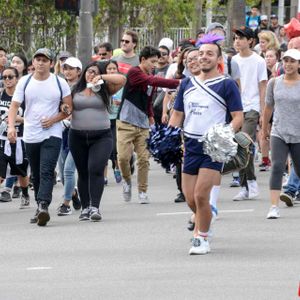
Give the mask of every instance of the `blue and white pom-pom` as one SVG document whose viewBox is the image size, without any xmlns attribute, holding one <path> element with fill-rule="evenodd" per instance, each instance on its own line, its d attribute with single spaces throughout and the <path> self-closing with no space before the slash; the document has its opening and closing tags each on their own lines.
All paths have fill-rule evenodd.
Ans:
<svg viewBox="0 0 300 300">
<path fill-rule="evenodd" d="M 181 163 L 183 154 L 182 147 L 181 130 L 180 128 L 168 127 L 164 125 L 159 126 L 151 127 L 150 136 L 147 140 L 147 146 L 149 151 L 154 158 L 154 160 L 161 164 L 163 168 L 168 169 L 171 165 L 175 165 Z"/>
</svg>

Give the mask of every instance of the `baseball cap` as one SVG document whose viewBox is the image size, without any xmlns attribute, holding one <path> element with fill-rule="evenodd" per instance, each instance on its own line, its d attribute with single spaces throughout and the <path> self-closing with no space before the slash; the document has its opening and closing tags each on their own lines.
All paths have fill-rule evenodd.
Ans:
<svg viewBox="0 0 300 300">
<path fill-rule="evenodd" d="M 82 64 L 80 60 L 78 58 L 74 57 L 70 57 L 66 59 L 62 65 L 62 66 L 67 65 L 74 68 L 80 68 L 78 69 L 82 70 Z"/>
<path fill-rule="evenodd" d="M 238 35 L 241 35 L 247 38 L 247 39 L 254 38 L 254 35 L 252 29 L 246 26 L 242 26 L 236 29 L 232 29 L 234 30 L 232 31 Z"/>
<path fill-rule="evenodd" d="M 270 19 L 274 18 L 278 19 L 278 16 L 276 14 L 272 14 L 270 17 Z"/>
<path fill-rule="evenodd" d="M 260 21 L 268 20 L 268 16 L 266 15 L 261 15 L 260 19 L 262 20 Z"/>
<path fill-rule="evenodd" d="M 51 50 L 47 48 L 41 48 L 39 49 L 34 53 L 33 58 L 35 58 L 37 56 L 41 55 L 46 57 L 50 60 L 52 61 L 53 59 L 53 54 Z"/>
<path fill-rule="evenodd" d="M 300 60 L 300 51 L 296 49 L 290 49 L 288 50 L 284 53 L 283 58 L 288 57 L 290 57 L 296 60 Z"/>
<path fill-rule="evenodd" d="M 158 48 L 163 45 L 164 46 L 165 46 L 171 51 L 173 48 L 173 44 L 174 44 L 172 39 L 168 38 L 162 38 L 159 43 Z"/>
<path fill-rule="evenodd" d="M 217 22 L 214 22 L 209 25 L 208 26 L 206 29 L 206 33 L 205 31 L 206 34 L 210 32 L 215 29 L 219 28 L 223 30 L 225 32 L 224 26 L 221 24 Z"/>
<path fill-rule="evenodd" d="M 66 51 L 60 51 L 57 57 L 59 60 L 65 58 L 65 59 L 71 57 L 72 55 L 70 52 Z"/>
</svg>

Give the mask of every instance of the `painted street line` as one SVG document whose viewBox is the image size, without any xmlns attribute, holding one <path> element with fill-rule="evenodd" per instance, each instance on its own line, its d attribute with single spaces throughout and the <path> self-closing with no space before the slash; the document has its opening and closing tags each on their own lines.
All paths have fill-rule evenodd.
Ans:
<svg viewBox="0 0 300 300">
<path fill-rule="evenodd" d="M 242 210 L 219 210 L 219 213 L 245 213 L 252 212 L 255 210 L 253 209 L 244 209 Z M 182 215 L 191 214 L 192 212 L 190 211 L 188 212 L 181 212 L 159 213 L 155 214 L 158 216 L 167 216 L 178 215 Z"/>
<path fill-rule="evenodd" d="M 40 270 L 49 270 L 53 268 L 51 267 L 29 267 L 25 269 L 29 271 Z"/>
</svg>

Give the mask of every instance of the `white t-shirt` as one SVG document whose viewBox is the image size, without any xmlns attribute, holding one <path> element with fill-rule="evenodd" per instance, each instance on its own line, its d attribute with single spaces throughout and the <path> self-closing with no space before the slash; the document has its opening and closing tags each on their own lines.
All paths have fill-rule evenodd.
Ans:
<svg viewBox="0 0 300 300">
<path fill-rule="evenodd" d="M 62 126 L 60 121 L 56 123 L 48 129 L 43 129 L 41 122 L 44 117 L 49 118 L 58 114 L 61 100 L 61 93 L 55 75 L 51 73 L 47 79 L 42 81 L 37 80 L 32 76 L 25 90 L 25 102 L 24 125 L 24 131 L 23 140 L 27 143 L 39 143 L 53 136 L 61 138 L 62 136 Z M 16 87 L 12 100 L 21 103 L 24 101 L 24 88 L 28 78 L 31 75 L 26 75 L 21 78 Z M 58 77 L 61 85 L 62 93 L 62 98 L 63 98 L 71 94 L 70 88 L 67 83 L 63 78 Z"/>
<path fill-rule="evenodd" d="M 261 81 L 268 80 L 266 63 L 264 59 L 257 54 L 253 52 L 249 57 L 241 57 L 240 54 L 233 56 L 232 60 L 237 62 L 239 66 L 241 77 L 240 76 L 241 88 L 241 95 L 244 112 L 249 112 L 247 111 L 254 110 L 260 113 L 260 105 L 259 84 Z"/>
</svg>

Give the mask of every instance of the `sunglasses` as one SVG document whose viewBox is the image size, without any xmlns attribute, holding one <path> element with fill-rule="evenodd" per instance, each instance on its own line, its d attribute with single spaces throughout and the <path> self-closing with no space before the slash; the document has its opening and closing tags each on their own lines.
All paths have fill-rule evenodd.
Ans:
<svg viewBox="0 0 300 300">
<path fill-rule="evenodd" d="M 7 75 L 9 76 L 3 76 L 3 80 L 7 80 L 7 79 L 11 80 L 17 76 Z"/>
<path fill-rule="evenodd" d="M 103 52 L 105 53 L 100 53 L 97 55 L 102 56 L 106 56 L 107 54 L 107 52 Z"/>
<path fill-rule="evenodd" d="M 161 56 L 167 56 L 169 54 L 166 52 L 160 52 Z"/>
<path fill-rule="evenodd" d="M 124 43 L 129 44 L 130 42 L 131 41 L 122 39 L 121 42 L 122 43 Z"/>
</svg>

